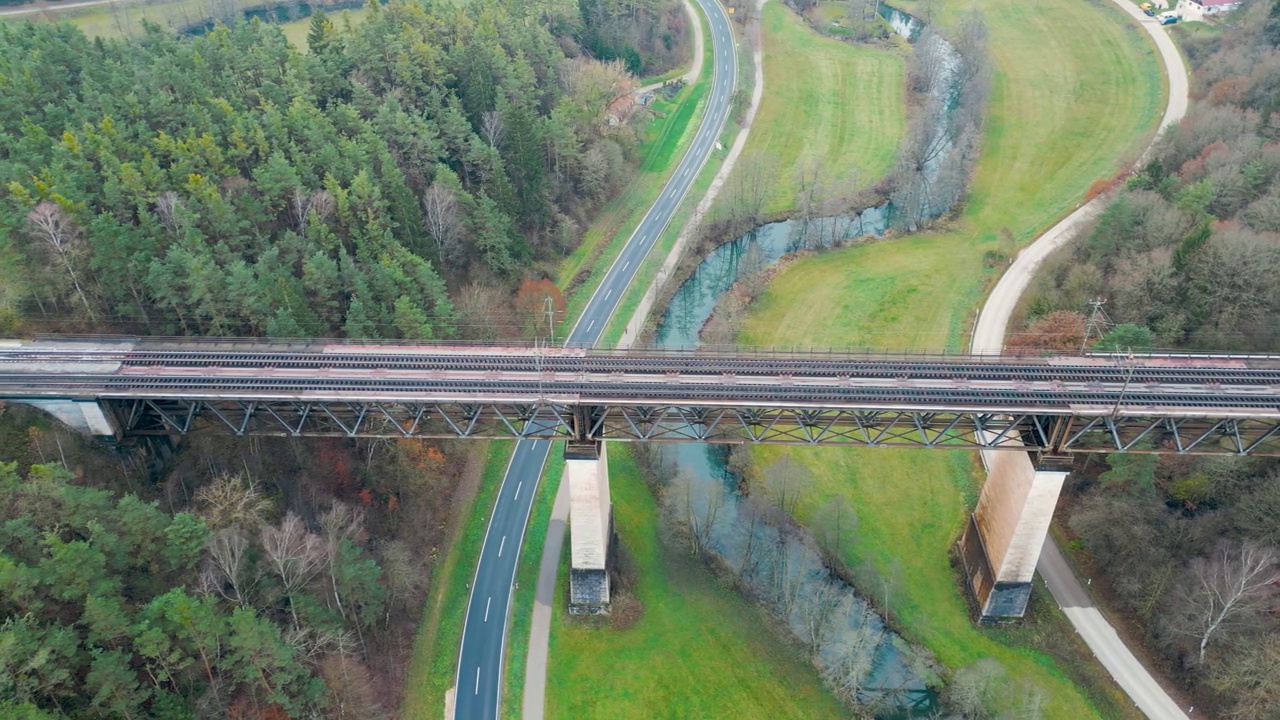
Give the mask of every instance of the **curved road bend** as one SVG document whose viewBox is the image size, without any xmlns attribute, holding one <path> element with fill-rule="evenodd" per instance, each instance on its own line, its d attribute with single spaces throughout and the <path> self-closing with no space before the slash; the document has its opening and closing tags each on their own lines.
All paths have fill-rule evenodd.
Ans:
<svg viewBox="0 0 1280 720">
<path fill-rule="evenodd" d="M 522 441 L 518 443 L 501 485 L 486 533 L 468 604 L 455 680 L 454 717 L 458 720 L 494 720 L 499 715 L 506 634 L 515 573 L 532 501 L 552 444 L 547 441 Z M 589 346 L 596 343 L 642 262 L 688 192 L 713 149 L 727 119 L 736 78 L 736 51 L 726 12 L 716 0 L 696 0 L 709 18 L 713 51 L 713 86 L 706 111 L 691 145 L 654 204 L 650 208 L 607 273 L 568 337 L 567 345 Z"/>
<path fill-rule="evenodd" d="M 1060 607 L 1093 653 L 1140 710 L 1151 720 L 1185 720 L 1189 718 L 1127 647 L 1093 601 L 1091 596 L 1073 572 L 1053 538 L 1049 536 L 1045 543 L 1037 568 Z M 971 348 L 973 353 L 999 353 L 1003 348 L 1008 322 L 1019 299 L 1046 258 L 1069 240 L 1077 229 L 1101 211 L 1105 199 L 1100 197 L 1086 203 L 1021 251 L 990 294 L 975 327 Z M 1141 24 L 1152 37 L 1166 69 L 1169 91 L 1168 103 L 1161 123 L 1160 132 L 1181 120 L 1187 110 L 1188 98 L 1187 70 L 1173 41 L 1154 18 L 1147 17 L 1128 0 L 1114 0 L 1118 6 Z"/>
</svg>

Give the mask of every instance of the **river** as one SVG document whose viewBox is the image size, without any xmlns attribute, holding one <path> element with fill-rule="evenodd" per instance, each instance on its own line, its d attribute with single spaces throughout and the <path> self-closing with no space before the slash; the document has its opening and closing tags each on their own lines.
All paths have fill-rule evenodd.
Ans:
<svg viewBox="0 0 1280 720">
<path fill-rule="evenodd" d="M 682 503 L 678 512 L 707 520 L 715 507 L 714 522 L 709 524 L 707 551 L 715 554 L 726 567 L 737 572 L 743 585 L 781 618 L 801 643 L 815 649 L 829 688 L 879 707 L 878 718 L 903 718 L 929 714 L 936 700 L 929 686 L 939 680 L 922 655 L 885 626 L 884 621 L 857 591 L 827 570 L 813 536 L 761 502 L 742 493 L 739 478 L 729 469 L 727 446 L 695 444 L 667 445 L 664 462 L 676 468 L 667 495 L 669 503 Z M 849 216 L 769 223 L 712 250 L 674 294 L 657 328 L 654 341 L 658 347 L 690 350 L 699 347 L 699 333 L 721 297 L 745 271 L 755 272 L 800 249 L 816 249 L 884 233 L 892 222 L 893 208 L 889 203 Z M 949 111 L 957 101 L 951 79 L 957 71 L 958 54 L 940 35 L 925 33 L 924 41 L 943 44 L 936 50 L 945 60 L 942 78 L 927 91 Z M 920 41 L 922 25 L 909 15 L 885 6 L 883 15 L 896 32 L 912 41 Z M 930 129 L 937 142 L 948 145 L 948 113 L 942 113 L 938 126 Z M 944 162 L 945 151 L 926 170 L 935 175 Z M 927 214 L 935 216 L 949 208 L 930 207 Z"/>
</svg>

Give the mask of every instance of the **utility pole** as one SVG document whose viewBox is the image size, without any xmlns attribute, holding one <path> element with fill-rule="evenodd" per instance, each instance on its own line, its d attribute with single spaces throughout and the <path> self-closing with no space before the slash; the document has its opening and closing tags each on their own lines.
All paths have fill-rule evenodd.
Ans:
<svg viewBox="0 0 1280 720">
<path fill-rule="evenodd" d="M 1085 333 L 1080 352 L 1084 353 L 1091 339 L 1100 340 L 1104 337 L 1106 333 L 1114 324 L 1107 315 L 1103 308 L 1107 301 L 1106 298 L 1096 297 L 1088 303 L 1092 309 L 1088 319 Z"/>
<path fill-rule="evenodd" d="M 551 343 L 555 343 L 554 326 L 554 308 L 552 298 L 548 296 L 544 298 L 544 305 L 545 311 L 549 325 L 549 334 Z"/>
</svg>

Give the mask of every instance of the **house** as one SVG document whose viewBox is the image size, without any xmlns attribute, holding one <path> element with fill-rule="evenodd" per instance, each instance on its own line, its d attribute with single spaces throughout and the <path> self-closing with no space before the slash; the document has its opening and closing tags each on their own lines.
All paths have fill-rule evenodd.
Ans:
<svg viewBox="0 0 1280 720">
<path fill-rule="evenodd" d="M 608 126 L 616 126 L 625 124 L 636 109 L 636 101 L 635 96 L 629 93 L 614 99 L 609 105 L 606 111 L 605 121 Z"/>
<path fill-rule="evenodd" d="M 1233 11 L 1242 5 L 1241 0 L 1179 0 L 1176 12 L 1181 21 L 1203 21 L 1208 17 Z"/>
</svg>

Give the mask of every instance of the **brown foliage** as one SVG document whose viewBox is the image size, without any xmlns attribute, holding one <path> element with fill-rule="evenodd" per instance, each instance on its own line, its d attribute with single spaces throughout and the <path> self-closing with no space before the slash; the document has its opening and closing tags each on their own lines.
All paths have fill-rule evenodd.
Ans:
<svg viewBox="0 0 1280 720">
<path fill-rule="evenodd" d="M 1123 171 L 1111 177 L 1097 180 L 1091 184 L 1084 197 L 1084 202 L 1088 202 L 1117 188 L 1122 186 L 1127 176 L 1127 172 Z"/>
<path fill-rule="evenodd" d="M 320 672 L 329 691 L 328 717 L 337 720 L 376 720 L 385 716 L 375 698 L 375 693 L 370 672 L 362 663 L 351 657 L 333 654 L 324 657 L 320 663 Z"/>
<path fill-rule="evenodd" d="M 1209 159 L 1214 154 L 1228 150 L 1228 147 L 1225 142 L 1218 140 L 1208 145 L 1194 158 L 1183 163 L 1179 171 L 1179 176 L 1184 183 L 1190 183 L 1195 182 L 1203 176 Z"/>
<path fill-rule="evenodd" d="M 1079 312 L 1061 310 L 1050 313 L 1039 319 L 1022 332 L 1011 335 L 1007 344 L 1007 351 L 1017 354 L 1023 353 L 1030 354 L 1048 351 L 1078 353 L 1085 337 L 1086 318 Z"/>
<path fill-rule="evenodd" d="M 1217 105 L 1241 105 L 1251 84 L 1249 77 L 1237 75 L 1225 78 L 1214 84 L 1210 89 L 1207 95 L 1208 102 Z"/>
<path fill-rule="evenodd" d="M 519 320 L 528 333 L 536 335 L 548 331 L 546 311 L 546 299 L 551 298 L 551 306 L 557 319 L 563 318 L 567 303 L 562 293 L 552 280 L 545 278 L 541 279 L 526 279 L 520 286 L 515 298 L 515 306 Z"/>
</svg>

